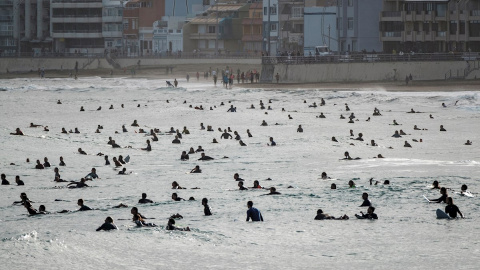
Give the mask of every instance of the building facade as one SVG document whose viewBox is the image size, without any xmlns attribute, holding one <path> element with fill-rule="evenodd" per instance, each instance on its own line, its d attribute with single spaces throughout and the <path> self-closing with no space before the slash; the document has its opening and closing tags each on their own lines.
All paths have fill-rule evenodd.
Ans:
<svg viewBox="0 0 480 270">
<path fill-rule="evenodd" d="M 460 1 L 449 1 L 445 0 L 429 1 L 397 0 L 384 0 L 384 6 L 381 15 L 380 23 L 381 39 L 386 52 L 396 51 L 425 53 L 446 52 L 457 52 L 480 51 L 480 0 Z"/>
<path fill-rule="evenodd" d="M 263 49 L 267 54 L 272 55 L 276 55 L 280 48 L 279 43 L 279 12 L 278 14 L 279 8 L 279 3 L 278 5 L 279 0 L 263 0 Z"/>
<path fill-rule="evenodd" d="M 315 53 L 315 46 L 328 46 L 331 51 L 338 51 L 338 42 L 337 19 L 337 0 L 326 0 L 322 1 L 316 0 L 308 0 L 305 2 L 304 17 L 304 55 L 307 56 Z"/>
<path fill-rule="evenodd" d="M 17 40 L 14 36 L 14 24 L 13 11 L 14 9 L 13 0 L 0 0 L 0 56 L 5 55 L 14 54 L 17 50 Z"/>
<path fill-rule="evenodd" d="M 382 44 L 379 33 L 379 23 L 380 13 L 382 9 L 382 0 L 364 0 L 360 1 L 356 0 L 338 0 L 338 21 L 337 25 L 338 29 L 339 46 L 340 52 L 357 52 L 362 51 L 373 52 L 371 51 L 379 52 L 383 51 Z"/>
<path fill-rule="evenodd" d="M 249 16 L 242 19 L 243 34 L 242 41 L 244 46 L 242 51 L 252 54 L 257 54 L 263 50 L 263 36 L 262 32 L 263 26 L 263 3 L 257 2 L 250 5 L 249 10 Z"/>
<path fill-rule="evenodd" d="M 154 34 L 153 25 L 155 21 L 161 20 L 164 15 L 165 17 L 165 0 L 133 0 L 126 3 L 125 6 L 123 16 L 123 28 L 124 54 L 131 56 L 140 56 L 153 54 L 153 38 Z"/>
<path fill-rule="evenodd" d="M 299 52 L 303 53 L 304 37 L 304 0 L 300 1 L 295 1 L 279 0 L 279 30 L 279 50 L 282 51 Z"/>
</svg>

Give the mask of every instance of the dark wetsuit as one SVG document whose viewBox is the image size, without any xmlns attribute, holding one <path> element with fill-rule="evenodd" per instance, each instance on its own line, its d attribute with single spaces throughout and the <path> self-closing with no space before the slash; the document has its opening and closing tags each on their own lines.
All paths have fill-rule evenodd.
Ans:
<svg viewBox="0 0 480 270">
<path fill-rule="evenodd" d="M 445 208 L 445 213 L 446 213 L 452 218 L 456 218 L 457 216 L 458 211 L 459 213 L 459 208 L 455 205 L 451 204 L 453 205 L 447 205 Z"/>
<path fill-rule="evenodd" d="M 81 207 L 78 211 L 83 211 L 94 210 L 89 207 L 84 205 L 82 206 Z"/>
<path fill-rule="evenodd" d="M 180 144 L 181 143 L 179 139 L 175 139 L 171 142 L 174 144 Z"/>
<path fill-rule="evenodd" d="M 66 165 L 62 160 L 59 165 L 60 166 L 66 166 Z"/>
<path fill-rule="evenodd" d="M 99 178 L 97 174 L 95 173 L 89 173 L 89 174 L 85 176 L 85 178 L 89 178 L 94 179 Z"/>
<path fill-rule="evenodd" d="M 364 219 L 378 219 L 378 216 L 374 213 L 370 214 L 366 213 L 368 214 L 362 214 L 361 218 L 362 217 Z"/>
<path fill-rule="evenodd" d="M 204 205 L 204 212 L 205 216 L 209 216 L 212 215 L 212 214 L 208 205 Z"/>
<path fill-rule="evenodd" d="M 3 179 L 1 185 L 10 185 L 9 181 L 5 179 Z"/>
<path fill-rule="evenodd" d="M 102 224 L 98 229 L 97 227 L 96 231 L 104 230 L 106 231 L 113 230 L 118 230 L 117 226 L 115 224 L 111 223 L 106 223 Z"/>
<path fill-rule="evenodd" d="M 181 155 L 181 159 L 182 161 L 189 160 L 189 155 L 187 154 L 185 155 Z"/>
<path fill-rule="evenodd" d="M 437 199 L 433 199 L 429 201 L 433 202 L 442 203 L 440 202 L 446 203 L 446 200 L 448 196 L 445 194 L 443 195 L 439 198 Z"/>
<path fill-rule="evenodd" d="M 198 159 L 199 160 L 213 160 L 214 158 L 207 156 L 205 156 Z"/>
<path fill-rule="evenodd" d="M 247 212 L 247 217 L 246 221 L 250 221 L 248 220 L 252 219 L 252 221 L 263 221 L 263 218 L 259 210 L 255 208 L 251 207 Z"/>
<path fill-rule="evenodd" d="M 224 132 L 221 136 L 222 139 L 229 139 L 230 138 L 231 140 L 232 136 L 232 135 L 227 132 Z"/>
<path fill-rule="evenodd" d="M 141 199 L 137 202 L 139 203 L 143 203 L 141 204 L 148 203 L 153 203 L 153 201 L 149 199 L 144 198 L 146 199 Z"/>
<path fill-rule="evenodd" d="M 42 165 L 46 168 L 47 167 L 51 167 L 50 163 L 48 162 L 46 162 Z"/>
<path fill-rule="evenodd" d="M 24 182 L 22 180 L 18 180 L 20 181 L 17 181 L 17 185 L 20 185 L 18 186 L 23 185 L 24 185 Z"/>
<path fill-rule="evenodd" d="M 359 206 L 361 207 L 366 207 L 371 206 L 371 202 L 367 199 L 363 201 L 362 205 Z"/>
<path fill-rule="evenodd" d="M 276 143 L 273 141 L 272 140 L 270 146 L 276 146 Z"/>
<path fill-rule="evenodd" d="M 76 186 L 71 186 L 68 188 L 79 188 L 88 187 L 88 185 L 84 183 L 80 182 L 78 182 L 77 181 Z"/>
</svg>

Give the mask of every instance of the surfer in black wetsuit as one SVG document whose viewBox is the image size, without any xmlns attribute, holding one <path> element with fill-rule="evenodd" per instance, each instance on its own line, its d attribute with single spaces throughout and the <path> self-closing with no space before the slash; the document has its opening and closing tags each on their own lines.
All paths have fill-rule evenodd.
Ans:
<svg viewBox="0 0 480 270">
<path fill-rule="evenodd" d="M 189 160 L 189 155 L 185 152 L 187 151 L 182 151 L 181 158 L 179 158 L 183 161 Z"/>
<path fill-rule="evenodd" d="M 201 157 L 197 160 L 209 161 L 207 160 L 213 160 L 215 159 L 209 156 L 206 156 L 205 153 L 201 153 Z"/>
<path fill-rule="evenodd" d="M 118 230 L 118 228 L 114 223 L 113 219 L 110 216 L 105 219 L 105 223 L 100 226 L 100 227 L 96 229 L 96 231 L 105 230 L 105 231 L 114 230 Z"/>
<path fill-rule="evenodd" d="M 180 228 L 175 226 L 175 220 L 172 218 L 171 217 L 168 221 L 168 223 L 166 227 L 164 228 L 167 230 L 173 230 L 186 231 L 190 231 L 190 228 L 188 227 L 184 228 Z"/>
<path fill-rule="evenodd" d="M 176 135 L 174 141 L 173 139 L 172 144 L 180 144 L 181 143 L 179 139 L 178 135 Z"/>
<path fill-rule="evenodd" d="M 146 193 L 142 193 L 142 199 L 141 199 L 137 202 L 142 204 L 149 203 L 153 203 L 153 201 L 149 199 L 147 199 L 147 195 Z"/>
<path fill-rule="evenodd" d="M 226 129 L 225 129 L 221 136 L 221 139 L 231 139 L 234 137 L 229 133 L 228 133 Z"/>
<path fill-rule="evenodd" d="M 204 207 L 204 212 L 205 216 L 209 216 L 212 215 L 211 211 L 208 205 L 208 200 L 207 198 L 203 198 L 202 200 L 202 204 Z"/>
<path fill-rule="evenodd" d="M 274 187 L 272 187 L 268 190 L 270 190 L 270 192 L 266 194 L 262 194 L 265 195 L 280 195 L 281 193 L 276 191 L 276 188 Z"/>
<path fill-rule="evenodd" d="M 464 217 L 463 215 L 457 206 L 453 204 L 453 199 L 450 197 L 449 196 L 446 200 L 447 205 L 445 208 L 445 213 L 446 213 L 452 218 L 456 218 L 457 216 L 457 212 L 463 219 Z"/>
<path fill-rule="evenodd" d="M 185 200 L 183 198 L 179 197 L 178 197 L 177 193 L 173 193 L 172 196 L 172 200 L 176 201 L 180 201 Z"/>
<path fill-rule="evenodd" d="M 85 205 L 84 204 L 84 203 L 83 199 L 78 199 L 78 200 L 77 204 L 81 207 L 77 210 L 79 211 L 83 211 L 94 210 L 89 207 Z"/>
<path fill-rule="evenodd" d="M 9 181 L 7 180 L 6 179 L 6 175 L 2 173 L 1 175 L 1 179 L 2 181 L 1 185 L 10 185 Z"/>
<path fill-rule="evenodd" d="M 362 199 L 364 200 L 361 206 L 360 204 L 360 207 L 368 207 L 366 206 L 370 207 L 371 205 L 371 203 L 369 199 L 368 198 L 368 193 L 364 192 L 362 195 Z"/>
<path fill-rule="evenodd" d="M 81 178 L 80 182 L 72 182 L 67 185 L 68 188 L 79 188 L 90 187 L 84 182 L 86 181 L 85 178 Z M 76 186 L 71 186 L 74 185 Z"/>
<path fill-rule="evenodd" d="M 16 182 L 18 186 L 23 186 L 24 184 L 24 182 L 19 178 L 21 177 L 17 175 L 15 178 L 15 182 Z M 2 181 L 3 183 L 3 180 Z"/>
<path fill-rule="evenodd" d="M 378 219 L 378 217 L 374 212 L 376 207 L 370 206 L 367 211 L 367 214 L 365 214 L 361 211 L 360 213 L 362 214 L 361 216 L 357 214 L 354 215 L 359 219 Z"/>
<path fill-rule="evenodd" d="M 192 173 L 201 173 L 202 171 L 199 166 L 200 165 L 196 165 L 195 168 L 194 168 L 189 172 Z"/>
<path fill-rule="evenodd" d="M 87 153 L 86 152 L 81 149 L 83 148 L 78 148 L 78 153 L 83 155 L 87 155 Z"/>
<path fill-rule="evenodd" d="M 239 190 L 247 190 L 249 189 L 244 187 L 244 182 L 241 181 L 239 182 L 238 183 Z"/>
<path fill-rule="evenodd" d="M 44 169 L 45 168 L 44 165 L 41 164 L 39 160 L 36 161 L 37 163 L 35 167 L 35 169 Z"/>
<path fill-rule="evenodd" d="M 60 156 L 60 161 L 59 166 L 66 166 L 65 162 L 64 161 L 62 156 Z"/>
<path fill-rule="evenodd" d="M 442 203 L 440 202 L 446 203 L 447 197 L 448 197 L 446 188 L 444 187 L 443 187 L 440 189 L 440 193 L 443 195 L 437 199 L 429 199 L 430 203 L 431 202 Z"/>
<path fill-rule="evenodd" d="M 147 146 L 148 147 L 142 148 L 141 149 L 141 150 L 150 151 L 152 150 L 150 143 L 150 140 L 146 140 Z"/>
</svg>

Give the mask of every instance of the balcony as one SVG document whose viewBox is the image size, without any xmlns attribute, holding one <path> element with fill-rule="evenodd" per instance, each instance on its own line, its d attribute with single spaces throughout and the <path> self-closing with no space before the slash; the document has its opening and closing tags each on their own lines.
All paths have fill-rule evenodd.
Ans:
<svg viewBox="0 0 480 270">
<path fill-rule="evenodd" d="M 402 41 L 402 32 L 400 31 L 390 31 L 386 32 L 382 32 L 382 36 L 381 40 L 384 41 Z"/>
<path fill-rule="evenodd" d="M 55 38 L 101 38 L 103 37 L 102 32 L 103 31 L 95 30 L 57 30 L 52 32 L 52 37 Z"/>
<path fill-rule="evenodd" d="M 384 11 L 381 13 L 381 17 L 380 20 L 383 21 L 403 21 L 402 16 L 402 12 L 400 11 Z"/>
<path fill-rule="evenodd" d="M 52 0 L 51 7 L 52 8 L 101 8 L 103 7 L 102 2 L 102 0 Z"/>
<path fill-rule="evenodd" d="M 66 16 L 64 17 L 52 17 L 51 20 L 52 23 L 101 23 L 102 21 L 102 17 L 100 16 L 82 17 L 72 16 L 70 17 Z"/>
<path fill-rule="evenodd" d="M 216 33 L 197 33 L 195 34 L 191 34 L 190 37 L 191 40 L 212 40 L 216 39 Z"/>
<path fill-rule="evenodd" d="M 105 23 L 122 22 L 123 18 L 122 16 L 103 16 L 102 18 L 102 22 Z"/>
<path fill-rule="evenodd" d="M 9 15 L 4 15 L 0 16 L 0 21 L 13 21 L 13 16 Z"/>
<path fill-rule="evenodd" d="M 103 37 L 108 38 L 116 38 L 114 37 L 121 38 L 123 34 L 123 32 L 121 31 L 103 31 L 102 33 Z"/>
</svg>

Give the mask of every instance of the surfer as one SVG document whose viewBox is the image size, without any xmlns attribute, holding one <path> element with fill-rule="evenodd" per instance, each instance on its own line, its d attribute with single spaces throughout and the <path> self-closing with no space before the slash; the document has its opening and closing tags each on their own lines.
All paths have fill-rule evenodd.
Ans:
<svg viewBox="0 0 480 270">
<path fill-rule="evenodd" d="M 255 180 L 253 184 L 253 187 L 250 188 L 258 189 L 262 189 L 262 187 L 260 185 L 258 180 Z"/>
<path fill-rule="evenodd" d="M 150 151 L 152 150 L 150 142 L 150 140 L 146 140 L 147 146 L 145 148 L 141 148 L 141 150 Z"/>
<path fill-rule="evenodd" d="M 333 136 L 331 140 L 334 142 L 338 142 L 336 138 Z"/>
<path fill-rule="evenodd" d="M 453 199 L 450 197 L 449 196 L 446 200 L 447 205 L 445 208 L 445 213 L 446 213 L 452 218 L 456 218 L 457 216 L 457 212 L 463 219 L 464 217 L 463 215 L 457 206 L 453 204 Z"/>
<path fill-rule="evenodd" d="M 406 141 L 405 140 L 404 147 L 408 147 L 411 148 L 412 146 Z"/>
<path fill-rule="evenodd" d="M 203 198 L 202 200 L 202 204 L 204 207 L 204 214 L 205 216 L 209 216 L 212 215 L 211 211 L 208 205 L 208 200 L 207 198 Z"/>
<path fill-rule="evenodd" d="M 359 219 L 378 219 L 378 217 L 374 212 L 376 207 L 370 206 L 367 211 L 367 214 L 365 214 L 361 211 L 360 210 L 361 216 L 355 213 L 355 216 Z"/>
<path fill-rule="evenodd" d="M 59 160 L 60 159 L 59 167 L 60 166 L 66 166 L 66 165 L 62 156 L 60 156 Z"/>
<path fill-rule="evenodd" d="M 179 139 L 178 135 L 176 135 L 174 140 L 172 140 L 172 144 L 180 144 L 181 143 Z"/>
<path fill-rule="evenodd" d="M 200 165 L 196 165 L 195 168 L 194 168 L 189 172 L 192 173 L 201 173 L 202 171 L 199 166 Z"/>
<path fill-rule="evenodd" d="M 326 172 L 322 172 L 321 177 L 323 180 L 329 179 L 329 177 L 328 177 Z"/>
<path fill-rule="evenodd" d="M 112 159 L 114 163 L 116 168 L 124 166 L 121 164 L 121 161 L 120 163 L 116 157 L 112 157 L 114 158 Z"/>
<path fill-rule="evenodd" d="M 267 143 L 268 146 L 276 146 L 276 142 L 272 139 L 274 138 L 272 137 L 269 138 L 270 144 Z"/>
<path fill-rule="evenodd" d="M 258 209 L 253 207 L 253 202 L 248 200 L 247 205 L 248 208 L 246 221 L 248 222 L 250 219 L 254 222 L 259 221 L 264 221 L 263 218 L 263 217 Z"/>
<path fill-rule="evenodd" d="M 446 131 L 446 129 L 442 126 L 444 125 L 440 125 L 440 131 Z"/>
<path fill-rule="evenodd" d="M 241 181 L 239 182 L 238 183 L 239 190 L 247 190 L 249 189 L 244 187 L 244 182 Z"/>
<path fill-rule="evenodd" d="M 189 160 L 189 155 L 185 152 L 187 151 L 182 151 L 181 158 L 180 157 L 181 161 L 184 161 Z"/>
<path fill-rule="evenodd" d="M 132 124 L 131 125 L 131 126 L 138 127 L 139 127 L 139 125 L 137 121 L 138 120 L 134 120 Z"/>
<path fill-rule="evenodd" d="M 9 133 L 12 135 L 24 135 L 24 133 L 19 129 L 21 128 L 16 128 L 15 132 L 13 133 Z"/>
<path fill-rule="evenodd" d="M 16 182 L 18 186 L 23 186 L 24 184 L 24 182 L 19 178 L 21 177 L 17 175 L 15 178 L 15 182 Z M 3 183 L 3 180 L 2 181 Z"/>
<path fill-rule="evenodd" d="M 201 153 L 201 157 L 197 160 L 207 161 L 209 160 L 213 160 L 215 159 L 209 156 L 206 156 L 205 153 Z"/>
<path fill-rule="evenodd" d="M 166 86 L 169 87 L 174 87 L 174 85 L 171 85 L 173 84 L 169 81 L 166 81 Z"/>
<path fill-rule="evenodd" d="M 234 137 L 229 133 L 228 133 L 226 129 L 225 129 L 221 136 L 221 139 L 231 139 Z"/>
<path fill-rule="evenodd" d="M 118 228 L 114 223 L 113 219 L 110 216 L 105 219 L 105 223 L 100 226 L 100 227 L 96 229 L 96 231 L 105 230 L 105 231 L 114 230 L 118 230 Z"/>
<path fill-rule="evenodd" d="M 323 220 L 327 219 L 340 220 L 348 220 L 349 218 L 346 214 L 338 218 L 336 218 L 327 214 L 323 213 L 323 211 L 322 209 L 318 209 L 317 211 L 317 215 L 315 216 L 314 220 Z"/>
<path fill-rule="evenodd" d="M 87 153 L 86 152 L 81 149 L 83 148 L 78 148 L 78 153 L 83 155 L 87 155 Z"/>
<path fill-rule="evenodd" d="M 472 142 L 470 140 L 466 140 L 468 141 L 464 144 L 467 145 L 472 145 Z"/>
<path fill-rule="evenodd" d="M 172 189 L 185 189 L 180 186 L 179 185 L 176 181 L 173 181 L 172 184 Z"/>
<path fill-rule="evenodd" d="M 362 199 L 364 200 L 362 204 L 361 206 L 360 204 L 360 207 L 364 207 L 371 206 L 371 203 L 369 199 L 368 198 L 368 193 L 364 192 L 362 195 Z"/>
<path fill-rule="evenodd" d="M 297 133 L 303 133 L 303 129 L 301 125 L 299 125 L 297 129 Z"/>
<path fill-rule="evenodd" d="M 276 188 L 274 187 L 270 187 L 269 192 L 270 190 L 270 192 L 266 194 L 262 194 L 265 195 L 281 195 L 281 193 L 276 191 Z"/>
<path fill-rule="evenodd" d="M 142 193 L 142 198 L 137 202 L 141 204 L 149 203 L 153 203 L 153 201 L 149 199 L 147 199 L 147 195 L 146 193 Z"/>
<path fill-rule="evenodd" d="M 96 169 L 94 168 L 92 168 L 90 173 L 85 176 L 85 179 L 87 180 L 98 179 L 96 178 L 100 179 L 96 172 Z"/>
<path fill-rule="evenodd" d="M 437 199 L 429 199 L 430 202 L 442 203 L 440 202 L 446 203 L 446 201 L 447 197 L 448 197 L 446 188 L 444 187 L 443 186 L 440 190 L 440 193 L 443 195 Z"/>
<path fill-rule="evenodd" d="M 172 200 L 176 201 L 180 201 L 185 200 L 183 198 L 179 197 L 178 197 L 177 193 L 173 193 L 171 197 L 172 199 Z"/>
<path fill-rule="evenodd" d="M 39 162 L 41 161 L 37 160 L 36 163 L 37 163 L 35 167 L 35 169 L 45 169 L 44 165 Z"/>
<path fill-rule="evenodd" d="M 186 231 L 190 231 L 190 228 L 188 227 L 184 228 L 180 228 L 175 226 L 175 220 L 172 218 L 171 217 L 168 221 L 168 223 L 166 227 L 164 228 L 167 230 L 173 230 Z"/>
<path fill-rule="evenodd" d="M 73 182 L 73 181 L 66 186 L 69 188 L 77 188 L 90 187 L 85 183 L 86 181 L 86 179 L 85 178 L 81 178 L 80 182 Z M 76 186 L 73 186 L 74 185 Z"/>
<path fill-rule="evenodd" d="M 351 180 L 348 182 L 349 188 L 356 188 L 355 184 L 353 180 Z"/>
<path fill-rule="evenodd" d="M 247 133 L 248 137 L 253 137 L 252 134 L 251 134 L 249 129 L 247 129 Z"/>
<path fill-rule="evenodd" d="M 84 202 L 83 199 L 78 199 L 77 204 L 77 205 L 81 207 L 77 210 L 79 211 L 83 211 L 94 210 L 89 207 L 85 205 L 84 206 Z"/>
<path fill-rule="evenodd" d="M 6 179 L 6 175 L 2 173 L 1 175 L 1 179 L 2 181 L 1 185 L 10 185 L 9 181 Z"/>
<path fill-rule="evenodd" d="M 435 180 L 432 185 L 433 186 L 432 189 L 440 189 L 439 182 L 436 180 Z"/>
<path fill-rule="evenodd" d="M 264 120 L 263 120 L 261 124 L 261 126 L 268 126 L 267 122 Z"/>
<path fill-rule="evenodd" d="M 195 151 L 196 153 L 200 152 L 204 152 L 204 148 L 203 150 L 202 146 L 198 146 L 198 147 Z"/>
<path fill-rule="evenodd" d="M 394 134 L 394 135 L 391 136 L 395 138 L 399 138 L 402 136 L 400 135 L 398 130 L 396 130 Z"/>
</svg>

